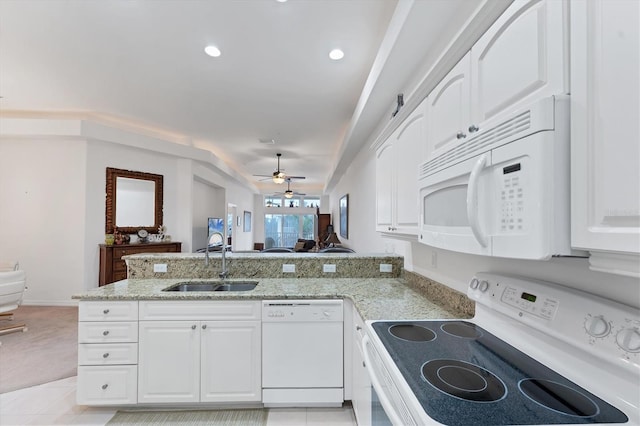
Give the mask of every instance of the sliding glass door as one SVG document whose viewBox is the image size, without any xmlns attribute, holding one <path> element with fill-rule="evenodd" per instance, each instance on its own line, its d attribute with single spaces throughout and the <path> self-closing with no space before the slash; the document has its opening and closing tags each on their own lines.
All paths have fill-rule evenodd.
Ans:
<svg viewBox="0 0 640 426">
<path fill-rule="evenodd" d="M 265 214 L 264 224 L 265 234 L 265 248 L 276 247 L 294 247 L 298 239 L 306 239 L 315 240 L 315 215 L 311 214 Z"/>
</svg>

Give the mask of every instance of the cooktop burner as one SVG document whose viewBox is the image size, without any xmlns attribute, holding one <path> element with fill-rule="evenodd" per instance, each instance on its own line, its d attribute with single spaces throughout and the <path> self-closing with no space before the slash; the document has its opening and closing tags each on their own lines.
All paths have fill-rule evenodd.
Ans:
<svg viewBox="0 0 640 426">
<path fill-rule="evenodd" d="M 482 336 L 482 331 L 477 327 L 473 324 L 465 322 L 459 322 L 455 321 L 457 322 L 452 322 L 443 324 L 440 328 L 445 332 L 453 336 L 464 338 L 470 338 L 474 339 Z"/>
<path fill-rule="evenodd" d="M 505 386 L 499 378 L 489 371 L 476 365 L 463 361 L 447 359 L 430 360 L 424 364 L 422 368 L 422 372 L 423 376 L 427 382 L 443 392 L 454 397 L 469 401 L 480 402 L 492 402 L 500 400 L 506 396 L 506 390 Z"/>
<path fill-rule="evenodd" d="M 436 338 L 436 334 L 428 328 L 412 324 L 396 324 L 389 327 L 389 333 L 396 337 L 400 339 L 411 341 L 418 341 L 427 342 L 432 340 Z"/>
<path fill-rule="evenodd" d="M 621 411 L 478 326 L 465 321 L 379 321 L 371 324 L 373 328 L 428 416 L 441 423 L 448 425 L 506 425 L 624 423 L 629 419 Z"/>
</svg>

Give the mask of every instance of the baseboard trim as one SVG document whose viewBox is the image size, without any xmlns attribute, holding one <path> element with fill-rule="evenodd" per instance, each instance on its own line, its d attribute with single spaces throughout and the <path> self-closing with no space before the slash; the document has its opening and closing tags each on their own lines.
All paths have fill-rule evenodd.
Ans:
<svg viewBox="0 0 640 426">
<path fill-rule="evenodd" d="M 22 305 L 29 306 L 78 306 L 78 300 L 33 300 L 23 299 Z"/>
</svg>

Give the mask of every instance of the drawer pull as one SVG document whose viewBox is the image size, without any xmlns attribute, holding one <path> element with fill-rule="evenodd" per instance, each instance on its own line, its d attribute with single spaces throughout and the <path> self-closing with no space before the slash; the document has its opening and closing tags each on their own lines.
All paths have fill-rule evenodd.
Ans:
<svg viewBox="0 0 640 426">
<path fill-rule="evenodd" d="M 101 388 L 104 390 L 106 390 L 108 386 L 108 384 L 103 384 Z"/>
<path fill-rule="evenodd" d="M 196 329 L 196 325 L 192 325 L 192 327 L 191 328 L 195 330 Z"/>
<path fill-rule="evenodd" d="M 103 358 L 108 358 L 109 357 L 109 353 L 104 353 L 103 356 Z"/>
<path fill-rule="evenodd" d="M 361 329 L 363 328 L 358 325 L 356 325 L 356 330 L 358 331 L 363 330 Z"/>
<path fill-rule="evenodd" d="M 202 328 L 203 330 L 207 328 L 207 327 L 206 323 L 205 325 L 202 325 Z"/>
<path fill-rule="evenodd" d="M 111 311 L 108 309 L 107 309 L 103 310 L 104 315 L 105 314 L 107 314 Z"/>
<path fill-rule="evenodd" d="M 110 331 L 106 330 L 104 331 L 103 332 L 103 336 L 106 336 L 110 333 L 108 332 Z"/>
</svg>

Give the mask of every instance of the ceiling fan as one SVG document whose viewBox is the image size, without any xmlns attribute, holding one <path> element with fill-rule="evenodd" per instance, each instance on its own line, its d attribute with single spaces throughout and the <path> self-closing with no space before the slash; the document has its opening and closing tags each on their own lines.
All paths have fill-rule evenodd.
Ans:
<svg viewBox="0 0 640 426">
<path fill-rule="evenodd" d="M 281 153 L 277 153 L 277 169 L 270 175 L 254 175 L 252 176 L 263 177 L 267 179 L 260 179 L 263 180 L 272 179 L 274 183 L 279 184 L 284 183 L 288 179 L 304 179 L 307 177 L 301 176 L 288 176 L 284 173 L 284 169 L 280 170 L 280 161 Z"/>
<path fill-rule="evenodd" d="M 305 196 L 307 194 L 293 191 L 290 189 L 290 185 L 291 179 L 294 177 L 286 177 L 287 186 L 287 190 L 283 192 L 275 193 L 275 195 L 284 195 L 286 199 L 287 198 L 291 198 L 295 195 L 301 196 Z"/>
</svg>

